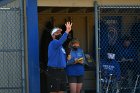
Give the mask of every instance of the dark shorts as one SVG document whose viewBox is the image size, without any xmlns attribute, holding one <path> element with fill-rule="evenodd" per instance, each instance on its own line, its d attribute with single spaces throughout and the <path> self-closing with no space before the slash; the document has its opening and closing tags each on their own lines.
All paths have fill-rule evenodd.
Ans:
<svg viewBox="0 0 140 93">
<path fill-rule="evenodd" d="M 84 76 L 82 75 L 80 76 L 68 76 L 68 82 L 71 83 L 83 83 Z"/>
<path fill-rule="evenodd" d="M 64 69 L 56 69 L 48 68 L 47 71 L 47 88 L 49 92 L 56 92 L 61 91 L 65 91 L 67 87 L 66 86 L 66 74 Z"/>
</svg>

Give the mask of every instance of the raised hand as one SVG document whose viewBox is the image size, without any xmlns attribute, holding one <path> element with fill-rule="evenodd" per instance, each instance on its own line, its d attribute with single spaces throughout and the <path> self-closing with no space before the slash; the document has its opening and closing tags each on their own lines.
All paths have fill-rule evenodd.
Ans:
<svg viewBox="0 0 140 93">
<path fill-rule="evenodd" d="M 67 21 L 65 25 L 66 27 L 66 32 L 69 33 L 71 31 L 72 23 L 68 22 Z"/>
</svg>

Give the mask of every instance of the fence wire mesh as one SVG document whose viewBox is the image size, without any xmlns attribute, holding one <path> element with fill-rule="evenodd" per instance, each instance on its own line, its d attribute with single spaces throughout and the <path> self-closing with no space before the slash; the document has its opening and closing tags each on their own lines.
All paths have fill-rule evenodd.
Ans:
<svg viewBox="0 0 140 93">
<path fill-rule="evenodd" d="M 23 78 L 24 74 L 23 69 L 24 56 L 23 31 L 22 14 L 20 13 L 24 12 L 20 10 L 22 10 L 20 5 L 21 1 L 19 0 L 0 0 L 0 93 L 23 93 Z"/>
<path fill-rule="evenodd" d="M 116 7 L 118 6 L 100 6 L 98 7 L 99 13 L 98 17 L 99 27 L 99 45 L 100 49 L 99 54 L 100 52 L 99 59 L 100 64 L 99 66 L 100 76 L 99 74 L 100 86 L 100 93 L 140 93 L 140 44 L 140 7 L 138 6 Z"/>
</svg>

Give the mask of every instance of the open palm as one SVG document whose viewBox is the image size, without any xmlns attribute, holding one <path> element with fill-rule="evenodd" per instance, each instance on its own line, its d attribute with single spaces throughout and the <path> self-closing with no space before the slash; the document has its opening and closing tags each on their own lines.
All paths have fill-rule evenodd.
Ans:
<svg viewBox="0 0 140 93">
<path fill-rule="evenodd" d="M 72 23 L 68 22 L 67 21 L 65 25 L 66 27 L 66 31 L 69 32 L 71 31 Z"/>
</svg>

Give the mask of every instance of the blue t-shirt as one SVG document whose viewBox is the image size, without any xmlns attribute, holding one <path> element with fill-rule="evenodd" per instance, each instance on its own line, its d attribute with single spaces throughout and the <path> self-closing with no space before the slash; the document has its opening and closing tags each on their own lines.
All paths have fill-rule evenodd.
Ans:
<svg viewBox="0 0 140 93">
<path fill-rule="evenodd" d="M 137 52 L 135 48 L 133 47 L 135 46 L 130 45 L 130 46 L 126 48 L 123 46 L 121 46 L 119 47 L 116 55 L 117 55 L 117 59 L 120 61 L 122 58 L 129 59 L 133 59 L 135 61 L 137 56 Z"/>
<path fill-rule="evenodd" d="M 120 78 L 121 73 L 120 68 L 120 67 L 119 63 L 115 60 L 109 60 L 105 59 L 107 60 L 101 60 L 100 62 L 101 74 L 103 78 L 108 78 L 109 79 L 111 73 L 113 76 L 115 76 L 115 77 L 118 81 Z"/>
<path fill-rule="evenodd" d="M 67 61 L 67 65 L 66 70 L 68 76 L 77 76 L 84 75 L 84 62 L 83 64 L 79 64 L 78 62 L 78 64 L 74 64 L 75 60 L 75 59 L 82 58 L 83 58 L 83 59 L 85 63 L 85 58 L 83 50 L 80 48 L 78 48 L 77 51 L 71 50 L 70 54 L 71 58 L 71 59 Z"/>
<path fill-rule="evenodd" d="M 63 47 L 62 46 L 62 45 L 65 41 L 67 38 L 68 34 L 66 33 L 64 33 L 62 37 L 58 40 L 55 39 L 50 42 L 48 49 L 48 66 L 52 67 L 65 68 L 66 66 L 66 53 Z"/>
</svg>

